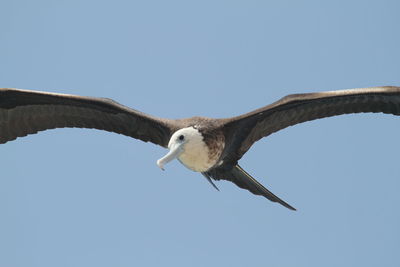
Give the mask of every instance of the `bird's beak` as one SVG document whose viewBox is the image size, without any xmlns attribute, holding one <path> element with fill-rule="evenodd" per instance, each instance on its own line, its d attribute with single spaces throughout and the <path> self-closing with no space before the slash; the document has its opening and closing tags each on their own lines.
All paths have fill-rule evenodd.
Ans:
<svg viewBox="0 0 400 267">
<path fill-rule="evenodd" d="M 173 144 L 170 148 L 170 150 L 165 156 L 158 160 L 157 159 L 157 164 L 163 171 L 164 169 L 164 165 L 173 160 L 179 157 L 180 155 L 183 151 L 183 147 L 184 143 L 176 143 L 178 144 Z"/>
</svg>

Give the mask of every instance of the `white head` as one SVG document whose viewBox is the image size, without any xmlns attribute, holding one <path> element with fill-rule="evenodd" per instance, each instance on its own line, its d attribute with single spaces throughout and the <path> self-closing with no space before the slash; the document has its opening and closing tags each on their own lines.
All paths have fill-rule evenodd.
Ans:
<svg viewBox="0 0 400 267">
<path fill-rule="evenodd" d="M 192 170 L 197 171 L 204 171 L 211 167 L 208 156 L 208 148 L 203 140 L 203 136 L 198 130 L 193 127 L 186 127 L 188 128 L 183 128 L 175 132 L 172 136 L 167 147 L 171 150 L 165 156 L 157 161 L 157 165 L 164 170 L 164 165 L 169 162 L 176 158 L 187 167 Z"/>
</svg>

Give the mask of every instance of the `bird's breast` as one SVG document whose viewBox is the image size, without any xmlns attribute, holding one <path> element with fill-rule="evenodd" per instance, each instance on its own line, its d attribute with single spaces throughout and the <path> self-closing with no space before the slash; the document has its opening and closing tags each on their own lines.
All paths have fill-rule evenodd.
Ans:
<svg viewBox="0 0 400 267">
<path fill-rule="evenodd" d="M 190 142 L 186 144 L 183 152 L 179 157 L 180 162 L 188 168 L 194 171 L 199 172 L 204 172 L 216 165 L 221 155 L 224 148 L 224 144 L 223 140 L 219 140 L 217 139 L 213 142 L 205 142 L 204 139 Z"/>
</svg>

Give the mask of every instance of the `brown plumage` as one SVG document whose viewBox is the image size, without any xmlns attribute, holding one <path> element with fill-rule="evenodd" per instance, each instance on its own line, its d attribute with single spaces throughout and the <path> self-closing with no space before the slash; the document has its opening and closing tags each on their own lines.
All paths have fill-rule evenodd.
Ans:
<svg viewBox="0 0 400 267">
<path fill-rule="evenodd" d="M 238 165 L 238 161 L 256 141 L 284 128 L 306 121 L 349 113 L 377 112 L 400 115 L 400 87 L 385 86 L 381 87 L 303 94 L 289 95 L 270 105 L 239 116 L 225 119 L 214 119 L 199 117 L 175 120 L 157 118 L 124 106 L 110 99 L 98 98 L 5 88 L 0 89 L 0 143 L 4 143 L 29 134 L 48 129 L 68 127 L 89 128 L 94 128 L 126 135 L 146 142 L 150 141 L 166 148 L 173 133 L 182 128 L 193 126 L 202 134 L 205 142 L 210 150 L 210 154 L 221 155 L 217 163 L 202 174 L 210 180 L 228 180 L 245 189 L 279 203 L 291 209 L 295 209 L 273 194 L 248 174 Z"/>
</svg>

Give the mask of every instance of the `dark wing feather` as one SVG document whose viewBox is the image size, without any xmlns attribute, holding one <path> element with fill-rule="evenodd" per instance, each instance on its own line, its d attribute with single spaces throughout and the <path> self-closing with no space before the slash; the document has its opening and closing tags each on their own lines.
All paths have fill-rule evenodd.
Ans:
<svg viewBox="0 0 400 267">
<path fill-rule="evenodd" d="M 176 126 L 173 120 L 160 119 L 126 107 L 110 99 L 102 98 L 85 97 L 73 95 L 62 94 L 25 90 L 5 88 L 0 88 L 0 143 L 4 143 L 26 135 L 49 129 L 68 127 L 87 128 L 93 128 L 118 133 L 142 140 L 146 142 L 149 141 L 167 148 L 168 142 L 172 133 L 176 130 Z"/>
<path fill-rule="evenodd" d="M 231 168 L 222 167 L 218 168 L 218 167 L 204 173 L 202 174 L 208 178 L 212 178 L 215 180 L 226 180 L 232 182 L 241 188 L 245 189 L 256 195 L 260 195 L 274 202 L 280 203 L 282 205 L 292 210 L 296 209 L 278 197 L 266 188 L 261 184 L 254 178 L 240 167 L 239 165 L 236 165 Z"/>
<path fill-rule="evenodd" d="M 315 93 L 289 95 L 272 104 L 240 116 L 227 119 L 224 123 L 224 131 L 227 138 L 226 151 L 224 151 L 224 162 L 229 162 L 234 165 L 252 145 L 254 142 L 275 132 L 290 126 L 307 121 L 344 114 L 370 112 L 379 113 L 377 112 L 400 115 L 400 87 L 385 86 L 385 87 L 364 88 Z"/>
</svg>

